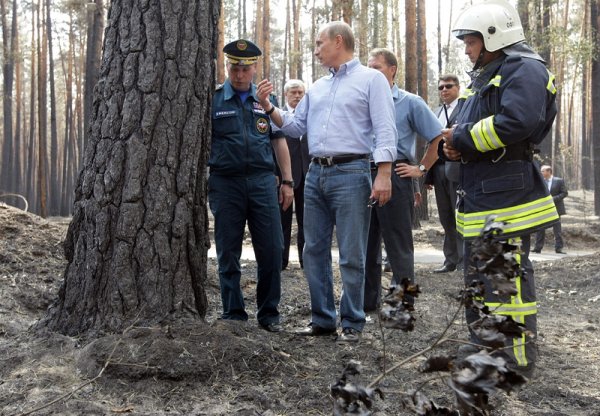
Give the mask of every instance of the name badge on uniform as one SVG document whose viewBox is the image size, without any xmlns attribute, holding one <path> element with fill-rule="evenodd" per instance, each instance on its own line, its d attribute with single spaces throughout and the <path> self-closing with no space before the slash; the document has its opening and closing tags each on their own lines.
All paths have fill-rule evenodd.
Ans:
<svg viewBox="0 0 600 416">
<path fill-rule="evenodd" d="M 235 110 L 216 110 L 214 114 L 214 118 L 218 118 L 229 117 L 235 116 L 237 113 L 237 111 Z"/>
</svg>

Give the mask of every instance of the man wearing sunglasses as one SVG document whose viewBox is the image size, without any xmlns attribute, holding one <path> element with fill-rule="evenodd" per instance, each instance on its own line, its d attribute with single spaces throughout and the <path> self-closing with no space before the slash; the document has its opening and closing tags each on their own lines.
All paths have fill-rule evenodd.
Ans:
<svg viewBox="0 0 600 416">
<path fill-rule="evenodd" d="M 462 242 L 459 242 L 456 230 L 455 212 L 460 163 L 446 159 L 443 154 L 443 140 L 439 145 L 438 153 L 440 157 L 427 173 L 424 182 L 425 187 L 430 190 L 434 188 L 440 223 L 444 230 L 444 236 L 443 251 L 445 259 L 442 267 L 435 269 L 433 273 L 445 273 L 454 271 L 461 266 L 462 258 Z M 458 114 L 460 87 L 457 75 L 447 74 L 439 76 L 438 88 L 442 105 L 436 109 L 435 113 L 443 128 L 449 128 L 454 124 Z"/>
</svg>

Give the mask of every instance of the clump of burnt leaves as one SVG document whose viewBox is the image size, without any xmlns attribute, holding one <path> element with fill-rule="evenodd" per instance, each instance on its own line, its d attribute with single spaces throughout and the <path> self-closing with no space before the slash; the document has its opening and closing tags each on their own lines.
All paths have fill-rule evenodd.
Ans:
<svg viewBox="0 0 600 416">
<path fill-rule="evenodd" d="M 484 283 L 476 281 L 460 293 L 461 306 L 475 310 L 479 313 L 480 319 L 470 325 L 470 329 L 482 341 L 484 349 L 461 358 L 441 356 L 431 356 L 419 368 L 423 373 L 438 372 L 448 372 L 447 384 L 455 396 L 456 408 L 440 407 L 418 390 L 407 392 L 402 402 L 406 408 L 421 416 L 454 415 L 488 415 L 490 410 L 489 396 L 500 391 L 509 393 L 527 383 L 524 377 L 507 367 L 506 361 L 500 356 L 495 356 L 494 352 L 504 347 L 505 338 L 526 334 L 525 327 L 506 316 L 493 314 L 483 302 Z M 500 240 L 504 223 L 495 222 L 495 216 L 489 216 L 480 237 L 473 241 L 471 263 L 476 265 L 473 270 L 486 275 L 495 293 L 509 296 L 516 293 L 514 278 L 521 275 L 523 271 L 514 256 L 516 246 Z M 377 394 L 383 400 L 383 392 L 374 386 L 384 377 L 380 375 L 376 381 L 365 387 L 349 380 L 361 374 L 360 362 L 351 361 L 346 367 L 337 382 L 331 386 L 331 395 L 334 400 L 334 415 L 371 415 Z M 418 286 L 404 280 L 400 286 L 390 288 L 379 315 L 383 327 L 412 331 L 415 323 L 413 300 L 421 293 Z M 450 339 L 441 336 L 434 345 L 425 349 L 424 353 Z"/>
</svg>

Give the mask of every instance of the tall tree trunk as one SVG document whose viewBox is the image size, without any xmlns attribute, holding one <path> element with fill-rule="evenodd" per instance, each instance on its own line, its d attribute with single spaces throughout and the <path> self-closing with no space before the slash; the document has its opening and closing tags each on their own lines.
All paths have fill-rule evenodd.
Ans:
<svg viewBox="0 0 600 416">
<path fill-rule="evenodd" d="M 31 39 L 30 80 L 31 78 L 30 89 L 29 134 L 26 165 L 27 191 L 27 198 L 31 209 L 36 212 L 38 199 L 37 195 L 36 164 L 36 145 L 37 127 L 36 108 L 37 90 L 35 80 L 37 76 L 37 72 L 36 68 L 37 62 L 36 56 L 37 52 L 36 43 L 36 16 L 37 8 L 31 7 Z"/>
<path fill-rule="evenodd" d="M 49 190 L 50 195 L 49 202 L 49 214 L 54 216 L 59 214 L 60 209 L 61 183 L 60 172 L 59 168 L 57 118 L 54 68 L 52 25 L 50 4 L 50 0 L 46 0 L 46 22 L 48 45 L 49 80 L 50 96 L 50 167 Z"/>
<path fill-rule="evenodd" d="M 361 0 L 360 5 L 359 24 L 358 41 L 359 59 L 362 63 L 366 63 L 368 58 L 368 44 L 369 22 L 368 16 L 369 4 L 369 0 Z"/>
<path fill-rule="evenodd" d="M 354 13 L 353 12 L 353 0 L 342 0 L 341 3 L 342 20 L 346 23 L 352 26 Z"/>
<path fill-rule="evenodd" d="M 12 109 L 13 101 L 13 90 L 15 49 L 11 40 L 14 39 L 15 34 L 11 33 L 11 26 L 8 25 L 6 0 L 0 0 L 0 9 L 2 28 L 2 39 L 3 67 L 2 71 L 3 79 L 3 129 L 2 156 L 0 160 L 1 165 L 0 174 L 0 194 L 5 193 L 11 193 L 15 191 L 13 187 L 13 179 L 14 167 L 12 158 L 14 154 L 13 138 L 13 113 Z M 16 25 L 16 16 L 13 11 L 12 21 Z"/>
<path fill-rule="evenodd" d="M 45 25 L 44 2 L 39 3 L 40 9 L 38 13 L 38 40 L 40 43 L 38 48 L 39 52 L 38 67 L 38 102 L 39 124 L 38 157 L 38 171 L 39 211 L 39 215 L 45 218 L 48 216 L 47 202 L 48 186 L 47 139 L 48 141 L 47 128 L 47 94 L 48 76 L 47 69 L 48 47 L 48 42 Z"/>
<path fill-rule="evenodd" d="M 417 82 L 417 60 L 416 9 L 416 0 L 405 0 L 405 16 L 406 20 L 405 39 L 405 82 L 404 89 L 408 91 L 416 94 L 418 85 Z"/>
<path fill-rule="evenodd" d="M 417 12 L 417 33 L 418 63 L 417 67 L 418 75 L 418 93 L 427 103 L 428 97 L 428 59 L 427 39 L 426 4 L 426 0 L 417 0 L 418 9 Z"/>
<path fill-rule="evenodd" d="M 402 57 L 402 42 L 400 26 L 400 15 L 399 0 L 393 0 L 393 9 L 392 13 L 393 19 L 393 27 L 392 31 L 394 35 L 394 49 L 395 54 L 398 59 L 398 68 L 396 76 L 396 81 L 401 89 L 404 87 L 404 75 L 405 73 L 404 60 L 400 58 Z"/>
<path fill-rule="evenodd" d="M 380 31 L 379 8 L 379 2 L 382 0 L 371 0 L 371 8 L 372 14 L 371 23 L 372 29 L 371 48 L 375 48 L 379 47 L 380 35 Z"/>
<path fill-rule="evenodd" d="M 442 60 L 442 56 L 441 33 L 441 0 L 438 0 L 437 3 L 437 52 L 438 70 L 438 74 L 442 74 L 443 63 Z"/>
<path fill-rule="evenodd" d="M 426 8 L 426 0 L 417 0 L 418 9 L 417 10 L 417 31 L 418 63 L 418 91 L 420 96 L 427 102 L 428 98 L 428 61 L 426 33 L 427 33 Z M 427 189 L 423 185 L 423 179 L 418 179 L 421 192 L 423 197 L 421 205 L 415 208 L 417 214 L 413 216 L 413 225 L 416 229 L 420 227 L 420 220 L 424 220 L 428 219 Z M 416 152 L 417 160 L 419 160 L 424 156 L 425 141 L 419 137 L 417 141 Z"/>
<path fill-rule="evenodd" d="M 559 71 L 558 67 L 551 59 L 551 42 L 548 35 L 551 18 L 551 6 L 549 0 L 541 0 L 536 0 L 536 7 L 537 11 L 536 16 L 537 20 L 536 24 L 537 32 L 542 33 L 537 35 L 538 51 L 540 55 L 546 62 L 550 66 L 550 70 L 554 72 Z M 554 129 L 550 131 L 548 135 L 539 145 L 540 157 L 548 163 L 554 158 L 553 152 L 554 130 L 558 136 L 558 128 L 560 121 L 560 114 L 558 114 L 556 123 Z M 557 95 L 556 101 L 559 106 L 560 96 Z M 539 21 L 540 12 L 542 21 Z M 560 94 L 560 87 L 558 93 Z"/>
<path fill-rule="evenodd" d="M 529 0 L 518 0 L 517 8 L 525 36 L 529 38 L 530 31 L 529 18 Z"/>
<path fill-rule="evenodd" d="M 449 64 L 450 58 L 451 42 L 453 38 L 452 34 L 451 33 L 453 22 L 454 24 L 453 17 L 453 12 L 452 14 L 453 8 L 454 0 L 450 0 L 447 8 L 448 12 L 448 24 L 447 43 L 445 49 L 445 61 L 447 66 Z"/>
<path fill-rule="evenodd" d="M 302 4 L 302 0 L 292 0 L 293 16 L 292 24 L 293 26 L 293 30 L 292 47 L 290 51 L 291 62 L 290 63 L 290 78 L 301 79 L 302 77 L 302 65 L 303 63 L 301 47 L 300 18 L 300 13 Z"/>
<path fill-rule="evenodd" d="M 68 262 L 58 299 L 40 324 L 66 334 L 76 334 L 88 331 L 118 331 L 135 321 L 142 325 L 155 323 L 171 313 L 186 312 L 203 317 L 208 306 L 204 289 L 209 238 L 206 193 L 206 166 L 210 135 L 210 106 L 214 84 L 219 2 L 207 0 L 149 3 L 138 0 L 114 0 L 111 5 L 103 51 L 102 65 L 92 113 L 90 141 L 84 157 L 84 165 L 78 180 L 73 218 L 66 237 L 65 252 Z M 129 43 L 123 43 L 126 33 Z"/>
<path fill-rule="evenodd" d="M 61 215 L 67 215 L 71 213 L 71 205 L 73 189 L 73 178 L 75 174 L 72 169 L 74 161 L 74 154 L 71 150 L 76 145 L 75 126 L 75 120 L 73 108 L 73 84 L 74 50 L 75 36 L 74 32 L 72 11 L 69 11 L 69 22 L 68 49 L 66 58 L 67 62 L 65 73 L 65 88 L 66 92 L 65 103 L 65 127 L 63 157 L 63 187 L 61 209 Z"/>
<path fill-rule="evenodd" d="M 389 7 L 388 6 L 389 0 L 380 0 L 382 4 L 382 15 L 381 26 L 380 45 L 387 47 L 388 43 L 389 24 L 388 26 Z"/>
<path fill-rule="evenodd" d="M 270 17 L 270 0 L 263 0 L 263 13 L 262 20 L 263 28 L 262 33 L 263 57 L 262 61 L 263 69 L 263 76 L 256 79 L 262 79 L 263 77 L 270 78 L 271 76 L 271 45 L 270 40 L 271 36 L 270 25 L 271 18 Z"/>
<path fill-rule="evenodd" d="M 598 46 L 600 43 L 600 0 L 592 0 L 591 5 L 591 23 L 595 39 L 594 43 L 596 52 L 592 58 L 591 81 L 592 86 L 591 90 L 592 96 L 592 102 L 596 103 L 600 102 L 600 47 Z M 593 158 L 594 162 L 593 166 L 594 176 L 594 206 L 595 215 L 600 215 L 600 105 L 592 105 L 592 137 L 594 137 L 593 150 Z"/>
<path fill-rule="evenodd" d="M 17 0 L 13 0 L 13 18 L 14 36 L 11 38 L 15 46 L 14 52 L 15 60 L 15 114 L 14 133 L 13 137 L 15 146 L 14 159 L 13 189 L 21 195 L 25 195 L 26 185 L 24 185 L 24 174 L 23 167 L 25 159 L 25 151 L 26 147 L 23 140 L 24 138 L 22 130 L 22 116 L 24 111 L 23 88 L 23 58 L 21 55 L 19 43 L 19 34 L 17 20 Z"/>
<path fill-rule="evenodd" d="M 264 24 L 263 15 L 263 0 L 257 0 L 255 4 L 255 21 L 254 28 L 255 34 L 254 38 L 258 47 L 264 52 L 263 35 Z M 260 80 L 265 77 L 264 71 L 264 67 L 261 62 L 257 65 L 257 69 L 255 79 Z M 264 62 L 264 55 L 263 60 Z"/>
<path fill-rule="evenodd" d="M 283 97 L 283 90 L 288 78 L 288 70 L 290 75 L 290 79 L 297 78 L 292 76 L 292 61 L 291 18 L 292 13 L 291 9 L 292 5 L 290 3 L 291 0 L 286 0 L 286 16 L 284 32 L 284 42 L 283 55 L 281 77 L 281 97 Z M 282 99 L 282 103 L 284 102 Z"/>
<path fill-rule="evenodd" d="M 94 0 L 88 2 L 87 11 L 87 42 L 85 54 L 85 79 L 84 104 L 84 113 L 83 126 L 85 133 L 89 130 L 92 107 L 93 103 L 94 89 L 98 81 L 101 55 L 102 51 L 102 44 L 103 32 L 105 24 L 104 11 L 104 0 Z M 80 138 L 83 142 L 81 146 L 83 149 L 87 144 L 87 134 L 80 136 Z"/>
<path fill-rule="evenodd" d="M 315 45 L 316 38 L 317 34 L 317 17 L 316 0 L 312 0 L 311 17 L 311 45 Z M 311 56 L 311 66 L 312 80 L 313 82 L 318 78 L 316 61 L 314 53 Z"/>
<path fill-rule="evenodd" d="M 224 3 L 225 2 L 221 1 L 220 12 L 220 16 L 218 22 L 218 32 L 217 57 L 216 78 L 216 82 L 220 84 L 224 83 L 226 77 L 225 74 L 225 60 L 224 55 L 223 48 L 225 44 L 225 34 L 224 11 Z"/>
</svg>

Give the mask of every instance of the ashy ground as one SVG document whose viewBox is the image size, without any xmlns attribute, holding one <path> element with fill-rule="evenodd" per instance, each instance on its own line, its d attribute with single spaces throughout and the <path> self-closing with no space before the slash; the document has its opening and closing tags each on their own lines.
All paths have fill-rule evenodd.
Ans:
<svg viewBox="0 0 600 416">
<path fill-rule="evenodd" d="M 438 275 L 431 272 L 438 264 L 423 262 L 416 265 L 417 277 L 422 293 L 416 301 L 416 330 L 407 333 L 380 328 L 378 316 L 371 314 L 359 346 L 337 346 L 333 337 L 301 338 L 292 332 L 308 323 L 310 318 L 307 284 L 296 262 L 283 273 L 281 310 L 286 331 L 275 335 L 259 329 L 254 318 L 242 324 L 217 320 L 220 304 L 214 258 L 209 261 L 209 283 L 210 313 L 205 322 L 183 318 L 170 319 L 154 327 L 132 327 L 123 332 L 93 340 L 52 334 L 37 336 L 28 328 L 39 319 L 56 296 L 65 266 L 61 247 L 69 219 L 46 220 L 0 204 L 0 414 L 73 415 L 328 415 L 333 409 L 329 391 L 350 359 L 362 362 L 363 371 L 356 381 L 365 385 L 398 362 L 430 346 L 449 325 L 449 336 L 463 341 L 467 336 L 462 316 L 452 319 L 458 305 L 455 299 L 463 283 L 459 272 Z M 493 415 L 600 416 L 600 222 L 590 215 L 591 193 L 572 192 L 567 201 L 570 214 L 562 219 L 567 253 L 595 253 L 581 256 L 545 255 L 534 257 L 539 303 L 539 364 L 534 378 L 521 390 L 510 395 L 502 393 L 492 397 Z M 419 357 L 387 375 L 379 384 L 385 398 L 374 401 L 374 415 L 411 415 L 400 400 L 407 391 L 419 389 L 442 407 L 454 403 L 444 375 L 422 374 L 418 368 L 424 357 Z M 415 232 L 415 247 L 421 253 L 441 246 L 442 233 L 434 218 Z M 249 259 L 244 265 L 243 285 L 250 315 L 255 311 L 255 263 Z M 446 342 L 435 354 L 453 353 L 458 345 Z M 548 237 L 547 247 L 551 252 L 552 238 Z"/>
</svg>

